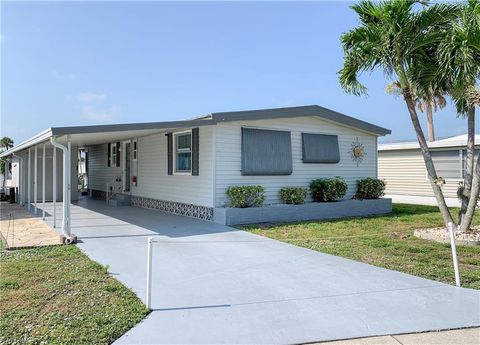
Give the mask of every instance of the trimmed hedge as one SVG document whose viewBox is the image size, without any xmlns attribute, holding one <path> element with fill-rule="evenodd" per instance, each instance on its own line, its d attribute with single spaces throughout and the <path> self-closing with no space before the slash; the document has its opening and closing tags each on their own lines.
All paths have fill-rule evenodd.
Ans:
<svg viewBox="0 0 480 345">
<path fill-rule="evenodd" d="M 348 185 L 344 179 L 338 176 L 332 178 L 324 178 L 312 180 L 310 184 L 310 188 L 313 200 L 313 201 L 318 202 L 327 202 L 336 201 L 342 198 L 346 195 L 348 189 Z"/>
<path fill-rule="evenodd" d="M 281 188 L 279 193 L 280 195 L 280 199 L 286 204 L 303 204 L 308 194 L 308 190 L 306 188 L 296 187 L 284 187 L 282 188 Z"/>
<path fill-rule="evenodd" d="M 240 208 L 255 207 L 262 206 L 264 202 L 265 196 L 264 198 L 265 187 L 258 185 L 252 186 L 230 186 L 225 193 L 229 196 L 230 200 L 231 207 Z"/>
<path fill-rule="evenodd" d="M 357 180 L 357 188 L 356 193 L 354 197 L 356 199 L 377 199 L 383 196 L 386 185 L 385 181 L 375 178 L 366 178 L 364 179 Z"/>
</svg>

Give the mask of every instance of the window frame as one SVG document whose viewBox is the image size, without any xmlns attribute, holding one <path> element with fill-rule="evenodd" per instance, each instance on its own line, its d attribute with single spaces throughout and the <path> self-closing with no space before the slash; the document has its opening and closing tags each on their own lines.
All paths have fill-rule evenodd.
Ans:
<svg viewBox="0 0 480 345">
<path fill-rule="evenodd" d="M 132 161 L 137 161 L 138 157 L 138 141 L 137 139 L 133 139 L 132 142 Z"/>
<path fill-rule="evenodd" d="M 173 153 L 173 175 L 192 175 L 192 170 L 193 156 L 192 158 L 193 150 L 193 141 L 192 130 L 190 129 L 188 130 L 176 132 L 173 133 L 173 149 L 172 147 Z M 190 153 L 190 169 L 188 170 L 180 170 L 180 172 L 177 168 L 177 154 L 179 153 Z M 177 137 L 184 135 L 188 135 L 186 134 L 190 135 L 190 146 L 189 150 L 183 149 L 180 150 L 182 151 L 178 151 L 178 144 Z"/>
<path fill-rule="evenodd" d="M 110 143 L 110 168 L 117 168 L 116 160 L 117 158 L 117 142 L 112 142 L 114 143 Z"/>
</svg>

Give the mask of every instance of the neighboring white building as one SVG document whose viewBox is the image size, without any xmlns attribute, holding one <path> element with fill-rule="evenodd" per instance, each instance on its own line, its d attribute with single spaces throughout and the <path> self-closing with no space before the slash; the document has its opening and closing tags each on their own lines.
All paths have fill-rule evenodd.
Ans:
<svg viewBox="0 0 480 345">
<path fill-rule="evenodd" d="M 214 208 L 229 205 L 225 191 L 231 185 L 263 185 L 266 189 L 266 204 L 279 203 L 278 192 L 281 187 L 292 186 L 307 187 L 313 178 L 340 176 L 346 179 L 349 185 L 348 199 L 353 196 L 357 179 L 377 176 L 377 137 L 390 134 L 390 130 L 347 116 L 319 106 L 298 107 L 219 113 L 184 121 L 52 128 L 2 154 L 2 156 L 14 155 L 19 158 L 22 166 L 21 172 L 20 191 L 23 202 L 33 201 L 34 151 L 37 147 L 37 190 L 41 190 L 43 144 L 46 145 L 46 175 L 47 199 L 52 200 L 52 164 L 53 148 L 49 141 L 52 137 L 66 147 L 68 140 L 71 144 L 71 185 L 76 186 L 78 148 L 86 150 L 86 169 L 90 196 L 106 199 L 107 185 L 111 195 L 123 195 L 132 205 L 159 209 L 175 213 L 211 220 Z M 62 175 L 57 176 L 57 201 L 62 197 Z M 62 151 L 57 149 L 57 169 L 61 175 Z M 30 149 L 30 196 L 28 190 L 28 153 Z M 72 200 L 77 199 L 76 188 L 72 188 Z M 42 192 L 37 192 L 38 202 L 42 197 Z"/>
<path fill-rule="evenodd" d="M 427 170 L 417 141 L 379 144 L 378 149 L 379 178 L 383 179 L 387 182 L 386 194 L 396 202 L 416 203 L 430 205 L 436 205 L 436 201 L 430 184 L 427 177 Z M 467 135 L 465 134 L 428 143 L 438 176 L 444 178 L 446 182 L 442 189 L 449 205 L 458 207 L 457 189 L 464 176 L 464 166 L 466 151 Z M 480 135 L 475 135 L 476 148 L 480 148 Z M 478 157 L 478 151 L 475 156 Z"/>
</svg>

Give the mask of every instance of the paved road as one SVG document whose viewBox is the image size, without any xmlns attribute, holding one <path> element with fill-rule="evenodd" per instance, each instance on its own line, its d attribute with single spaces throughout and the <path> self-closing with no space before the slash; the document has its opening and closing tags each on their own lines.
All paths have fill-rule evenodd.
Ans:
<svg viewBox="0 0 480 345">
<path fill-rule="evenodd" d="M 149 343 L 248 343 L 254 344 L 300 343 L 381 335 L 407 333 L 475 326 L 480 326 L 480 291 L 465 289 L 309 250 L 211 223 L 167 214 L 157 211 L 128 207 L 110 208 L 100 202 L 90 201 L 73 207 L 73 231 L 80 237 L 79 247 L 93 259 L 110 267 L 111 274 L 131 288 L 144 300 L 145 290 L 146 241 L 148 236 L 157 235 L 160 243 L 154 245 L 152 313 L 142 322 L 117 340 L 116 344 Z"/>
</svg>

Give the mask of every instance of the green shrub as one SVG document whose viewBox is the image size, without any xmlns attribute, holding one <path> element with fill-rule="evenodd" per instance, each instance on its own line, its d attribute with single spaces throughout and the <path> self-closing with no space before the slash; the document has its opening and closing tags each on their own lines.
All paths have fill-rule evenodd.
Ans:
<svg viewBox="0 0 480 345">
<path fill-rule="evenodd" d="M 284 204 L 303 204 L 308 194 L 308 190 L 306 188 L 296 187 L 284 187 L 280 189 L 279 194 L 280 198 Z"/>
<path fill-rule="evenodd" d="M 229 196 L 231 205 L 233 207 L 240 208 L 255 207 L 262 206 L 264 201 L 264 196 L 265 188 L 259 185 L 252 186 L 230 186 L 225 193 Z"/>
<path fill-rule="evenodd" d="M 364 179 L 357 180 L 357 188 L 356 193 L 354 197 L 356 199 L 377 199 L 383 196 L 386 184 L 385 181 L 375 178 L 366 178 Z"/>
<path fill-rule="evenodd" d="M 313 200 L 316 202 L 326 202 L 335 201 L 340 199 L 344 197 L 348 189 L 348 185 L 344 179 L 337 176 L 333 178 L 324 178 L 312 180 L 310 184 L 310 188 Z"/>
</svg>

